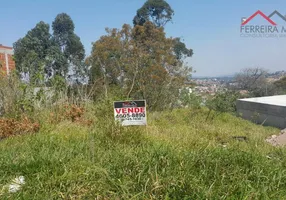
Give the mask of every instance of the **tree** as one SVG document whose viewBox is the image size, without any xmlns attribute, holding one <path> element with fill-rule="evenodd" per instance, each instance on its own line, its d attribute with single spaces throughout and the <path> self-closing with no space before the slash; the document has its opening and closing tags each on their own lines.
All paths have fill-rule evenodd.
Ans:
<svg viewBox="0 0 286 200">
<path fill-rule="evenodd" d="M 137 13 L 133 20 L 133 22 L 134 26 L 139 25 L 139 26 L 143 26 L 145 22 L 151 22 L 156 25 L 157 28 L 163 27 L 169 22 L 171 21 L 174 14 L 174 12 L 170 5 L 164 0 L 147 0 L 143 6 L 139 9 L 138 8 Z M 182 42 L 180 38 L 175 38 L 174 41 L 174 52 L 176 55 L 178 60 L 182 60 L 193 55 L 193 51 L 192 49 L 188 49 L 184 43 Z"/>
<path fill-rule="evenodd" d="M 92 66 L 89 81 L 93 82 L 100 79 L 105 92 L 106 98 L 108 94 L 108 87 L 111 85 L 119 85 L 120 77 L 121 72 L 123 72 L 124 55 L 126 56 L 126 52 L 123 50 L 129 50 L 124 44 L 123 34 L 124 30 L 130 34 L 130 26 L 125 26 L 123 32 L 116 29 L 106 29 L 107 35 L 103 36 L 97 41 L 95 42 L 93 46 L 91 55 L 88 59 L 88 61 Z M 125 36 L 129 39 L 130 36 Z"/>
<path fill-rule="evenodd" d="M 86 67 L 83 61 L 85 56 L 84 48 L 78 36 L 74 32 L 74 24 L 70 17 L 67 14 L 63 13 L 56 17 L 53 23 L 53 35 L 50 34 L 50 25 L 41 21 L 21 39 L 14 43 L 14 54 L 17 70 L 22 77 L 37 85 L 49 83 L 54 76 L 59 76 L 66 80 L 69 70 L 73 72 L 76 76 L 83 75 L 86 71 Z"/>
<path fill-rule="evenodd" d="M 127 98 L 142 98 L 147 100 L 150 109 L 162 109 L 169 106 L 176 101 L 179 94 L 179 90 L 190 73 L 191 69 L 184 66 L 182 62 L 177 59 L 174 53 L 174 39 L 170 38 L 166 38 L 165 33 L 163 28 L 157 28 L 152 22 L 147 22 L 142 26 L 137 26 L 132 28 L 128 25 L 123 25 L 122 30 L 112 29 L 107 29 L 107 34 L 94 43 L 92 54 L 89 58 L 92 67 L 91 70 L 94 73 L 90 75 L 96 78 L 94 80 L 101 80 L 104 87 L 105 94 L 107 97 L 109 88 L 114 85 L 120 87 Z"/>
<path fill-rule="evenodd" d="M 172 20 L 172 16 L 174 15 L 174 11 L 173 10 L 168 3 L 164 0 L 147 0 L 143 6 L 139 9 L 138 8 L 137 13 L 133 20 L 133 22 L 134 26 L 139 25 L 141 26 L 145 23 L 149 21 L 153 22 L 157 27 L 161 27 L 165 26 L 168 22 Z"/>
<path fill-rule="evenodd" d="M 63 52 L 66 46 L 69 39 L 70 35 L 74 34 L 74 29 L 75 27 L 73 22 L 70 16 L 65 13 L 60 13 L 62 14 L 58 14 L 52 24 L 53 32 L 53 34 L 55 38 L 59 43 L 62 48 Z"/>
<path fill-rule="evenodd" d="M 286 92 L 286 76 L 283 77 L 278 80 L 274 82 L 274 84 L 276 87 L 278 91 L 277 92 L 278 94 L 282 93 L 280 94 L 285 94 Z"/>
<path fill-rule="evenodd" d="M 76 74 L 85 72 L 85 66 L 83 60 L 85 56 L 85 52 L 84 47 L 81 42 L 79 37 L 74 33 L 74 29 L 75 27 L 73 22 L 70 16 L 65 13 L 60 13 L 62 14 L 58 14 L 52 24 L 53 32 L 53 38 L 55 42 L 59 45 L 62 53 L 64 55 L 65 61 L 63 59 L 61 65 L 59 65 L 56 71 L 56 74 L 66 76 L 68 72 L 69 69 L 74 71 Z"/>
<path fill-rule="evenodd" d="M 27 33 L 25 37 L 20 39 L 13 44 L 14 50 L 14 54 L 16 65 L 16 69 L 21 75 L 25 77 L 29 77 L 29 80 L 34 83 L 39 84 L 44 81 L 45 72 L 50 71 L 50 67 L 52 67 L 52 63 L 57 55 L 58 52 L 53 52 L 52 49 L 56 51 L 56 46 L 51 40 L 51 36 L 49 32 L 49 25 L 41 21 L 31 30 Z"/>
<path fill-rule="evenodd" d="M 257 67 L 255 68 L 247 68 L 243 69 L 240 73 L 236 74 L 235 79 L 238 85 L 238 88 L 244 90 L 248 90 L 252 95 L 257 97 L 261 96 L 265 96 L 270 94 L 274 91 L 271 90 L 272 88 L 266 77 L 267 73 L 267 71 L 261 68 Z"/>
<path fill-rule="evenodd" d="M 185 43 L 182 42 L 180 38 L 175 38 L 174 41 L 175 45 L 174 43 L 174 52 L 178 60 L 182 60 L 188 57 L 192 57 L 193 55 L 193 51 L 192 49 L 188 49 L 185 44 Z"/>
</svg>

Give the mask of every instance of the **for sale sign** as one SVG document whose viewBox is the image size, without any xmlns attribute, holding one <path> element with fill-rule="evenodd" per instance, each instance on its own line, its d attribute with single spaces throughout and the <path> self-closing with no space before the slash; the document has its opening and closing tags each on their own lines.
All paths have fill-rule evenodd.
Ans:
<svg viewBox="0 0 286 200">
<path fill-rule="evenodd" d="M 144 100 L 140 100 L 136 101 L 120 101 L 114 102 L 114 114 L 115 120 L 120 121 L 123 126 L 138 125 L 147 125 L 146 106 L 146 101 Z"/>
</svg>

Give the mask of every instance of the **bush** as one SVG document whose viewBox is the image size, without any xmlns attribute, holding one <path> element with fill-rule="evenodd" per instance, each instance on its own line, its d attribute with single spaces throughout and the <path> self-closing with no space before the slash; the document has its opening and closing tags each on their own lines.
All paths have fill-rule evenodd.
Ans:
<svg viewBox="0 0 286 200">
<path fill-rule="evenodd" d="M 39 123 L 33 122 L 29 119 L 26 117 L 22 117 L 22 119 L 20 120 L 11 119 L 7 118 L 1 118 L 0 121 L 0 140 L 10 136 L 28 133 L 31 133 L 38 132 L 40 127 Z"/>
<path fill-rule="evenodd" d="M 194 109 L 198 109 L 201 108 L 202 104 L 202 99 L 201 97 L 189 92 L 187 89 L 183 89 L 182 91 L 181 89 L 180 96 L 180 101 L 182 106 L 185 107 L 189 107 Z"/>
<path fill-rule="evenodd" d="M 234 91 L 227 91 L 223 92 L 220 92 L 216 94 L 213 98 L 207 100 L 206 105 L 209 109 L 209 113 L 207 117 L 207 120 L 213 110 L 215 112 L 213 116 L 212 115 L 212 119 L 216 116 L 214 115 L 219 115 L 222 113 L 234 113 L 236 110 L 236 101 L 239 97 L 239 93 Z"/>
<path fill-rule="evenodd" d="M 92 121 L 87 119 L 84 117 L 85 111 L 84 107 L 73 104 L 66 104 L 55 107 L 54 112 L 51 112 L 49 122 L 53 124 L 56 124 L 60 122 L 66 120 L 70 120 L 68 121 L 79 123 L 83 125 L 88 125 L 88 126 L 92 124 Z"/>
<path fill-rule="evenodd" d="M 8 77 L 6 76 L 0 75 L 0 116 L 2 116 L 8 113 L 11 114 L 16 114 L 14 113 L 18 111 L 17 110 L 15 106 L 19 100 L 20 100 L 22 95 L 20 90 L 19 89 L 21 84 L 19 79 L 13 74 L 10 74 L 12 75 Z"/>
<path fill-rule="evenodd" d="M 39 92 L 35 94 L 34 91 L 34 87 L 28 84 L 21 81 L 17 75 L 12 73 L 8 76 L 0 76 L 0 116 L 4 116 L 14 118 L 20 119 L 22 115 L 25 115 L 31 117 L 34 112 L 36 103 L 44 95 Z"/>
</svg>

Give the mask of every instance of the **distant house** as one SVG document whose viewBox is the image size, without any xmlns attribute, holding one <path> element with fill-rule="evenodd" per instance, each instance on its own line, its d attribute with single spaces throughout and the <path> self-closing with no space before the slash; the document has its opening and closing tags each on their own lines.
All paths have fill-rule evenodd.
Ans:
<svg viewBox="0 0 286 200">
<path fill-rule="evenodd" d="M 0 73 L 8 74 L 13 70 L 15 69 L 15 63 L 13 59 L 13 48 L 11 47 L 3 46 L 1 43 L 0 46 Z"/>
</svg>

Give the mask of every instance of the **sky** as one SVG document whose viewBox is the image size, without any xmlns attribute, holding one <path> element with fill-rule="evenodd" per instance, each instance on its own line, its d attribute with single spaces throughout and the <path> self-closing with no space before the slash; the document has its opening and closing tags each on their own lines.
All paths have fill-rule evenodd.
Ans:
<svg viewBox="0 0 286 200">
<path fill-rule="evenodd" d="M 247 67 L 259 67 L 267 69 L 270 71 L 286 70 L 286 55 L 285 51 L 286 41 L 286 37 L 272 38 L 265 38 L 241 37 L 240 28 L 242 17 L 249 17 L 259 9 L 268 16 L 271 13 L 276 10 L 285 16 L 286 12 L 286 0 L 241 0 L 237 1 L 223 0 L 210 1 L 204 0 L 166 0 L 175 12 L 172 22 L 166 25 L 165 30 L 168 37 L 181 37 L 189 48 L 193 49 L 194 53 L 193 57 L 187 60 L 187 64 L 195 70 L 194 76 L 217 76 L 232 75 Z M 15 41 L 22 37 L 40 21 L 43 21 L 51 25 L 57 14 L 64 12 L 70 15 L 75 24 L 75 32 L 81 39 L 86 51 L 87 56 L 89 55 L 92 47 L 92 43 L 99 39 L 105 32 L 105 27 L 114 28 L 121 28 L 124 23 L 132 24 L 132 20 L 138 9 L 144 4 L 145 0 L 52 0 L 20 0 L 8 1 L 0 0 L 0 6 L 1 10 L 0 15 L 1 22 L 0 31 L 0 44 L 7 46 L 12 46 Z M 248 25 L 268 25 L 269 23 L 260 16 L 256 16 Z M 272 19 L 280 26 L 286 26 L 286 22 L 275 15 Z"/>
</svg>

